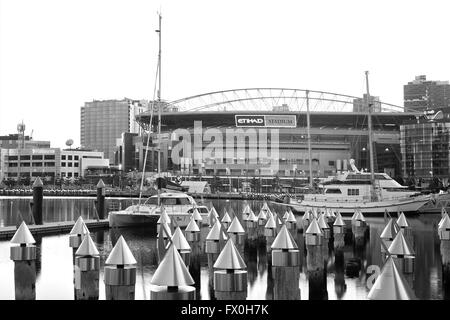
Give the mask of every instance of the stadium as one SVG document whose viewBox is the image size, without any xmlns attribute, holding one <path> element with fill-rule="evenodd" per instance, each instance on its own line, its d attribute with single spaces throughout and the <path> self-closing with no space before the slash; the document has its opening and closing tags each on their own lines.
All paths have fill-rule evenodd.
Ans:
<svg viewBox="0 0 450 320">
<path fill-rule="evenodd" d="M 199 179 L 210 181 L 212 191 L 259 192 L 277 191 L 291 193 L 309 182 L 310 157 L 313 179 L 326 177 L 339 171 L 348 169 L 349 159 L 354 158 L 358 168 L 369 171 L 368 127 L 367 96 L 359 97 L 327 92 L 299 89 L 275 88 L 246 88 L 206 93 L 164 103 L 161 114 L 161 171 L 192 180 Z M 371 107 L 375 162 L 375 172 L 385 172 L 394 178 L 401 177 L 400 127 L 402 123 L 418 120 L 422 113 L 391 104 L 382 102 L 376 97 L 371 96 L 369 100 Z M 174 163 L 172 153 L 187 136 L 181 137 L 177 134 L 181 130 L 190 134 L 190 141 L 201 141 L 204 150 L 210 142 L 199 136 L 195 129 L 199 124 L 204 132 L 210 129 L 223 133 L 222 145 L 229 148 L 234 142 L 226 138 L 227 133 L 234 130 L 235 138 L 239 140 L 239 135 L 251 129 L 259 135 L 264 130 L 268 132 L 266 141 L 245 139 L 245 153 L 238 153 L 220 152 L 210 157 L 195 157 L 195 146 L 184 150 L 178 162 Z M 158 121 L 157 107 L 138 115 L 136 119 L 142 127 L 148 130 L 151 121 L 152 131 L 150 147 L 151 155 L 146 161 L 150 171 L 156 171 L 158 141 L 156 136 Z M 271 133 L 275 130 L 278 136 L 276 143 L 277 153 L 266 152 L 266 159 L 258 151 L 256 161 L 250 158 L 250 150 L 258 150 L 271 144 Z M 311 157 L 308 152 L 308 113 L 310 122 Z M 268 161 L 277 162 L 276 170 L 266 168 Z M 139 152 L 139 160 L 143 161 L 143 152 Z"/>
</svg>

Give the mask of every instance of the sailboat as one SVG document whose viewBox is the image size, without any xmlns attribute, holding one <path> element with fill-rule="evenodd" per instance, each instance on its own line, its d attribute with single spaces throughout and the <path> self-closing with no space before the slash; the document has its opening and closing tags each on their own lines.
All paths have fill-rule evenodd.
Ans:
<svg viewBox="0 0 450 320">
<path fill-rule="evenodd" d="M 373 151 L 371 111 L 368 78 L 368 73 L 366 70 L 367 101 L 368 107 L 368 125 L 370 162 L 371 172 L 361 172 L 356 168 L 354 160 L 350 158 L 351 171 L 344 172 L 335 176 L 331 176 L 324 180 L 319 186 L 319 192 L 309 194 L 305 194 L 302 200 L 289 199 L 289 205 L 294 211 L 305 212 L 310 209 L 326 208 L 338 211 L 342 214 L 353 214 L 355 209 L 359 210 L 364 214 L 384 214 L 384 212 L 395 213 L 399 212 L 410 213 L 417 213 L 419 209 L 431 200 L 431 195 L 424 195 L 416 191 L 411 191 L 405 186 L 401 185 L 387 174 L 374 172 L 374 158 Z M 309 121 L 308 123 L 308 133 L 309 131 Z"/>
<path fill-rule="evenodd" d="M 164 184 L 166 188 L 160 187 L 158 182 L 158 194 L 150 197 L 142 204 L 141 203 L 143 184 L 145 177 L 145 164 L 147 160 L 148 147 L 146 148 L 139 195 L 139 203 L 136 205 L 132 205 L 124 210 L 114 211 L 109 212 L 108 218 L 110 227 L 124 227 L 152 225 L 156 227 L 157 222 L 161 214 L 161 210 L 165 210 L 168 215 L 176 221 L 178 226 L 185 227 L 189 224 L 191 215 L 196 209 L 202 218 L 202 223 L 207 224 L 209 211 L 207 206 L 197 204 L 194 198 L 183 192 L 175 190 L 174 183 L 167 182 Z M 157 71 L 159 85 L 157 101 L 158 107 L 158 178 L 164 180 L 161 176 L 161 158 L 160 154 L 161 146 L 161 53 L 161 14 L 159 14 L 159 29 L 157 31 L 159 35 L 159 41 L 158 64 Z M 149 131 L 147 137 L 147 147 L 149 144 L 151 125 L 152 121 L 150 119 Z M 152 106 L 152 115 L 154 109 Z"/>
</svg>

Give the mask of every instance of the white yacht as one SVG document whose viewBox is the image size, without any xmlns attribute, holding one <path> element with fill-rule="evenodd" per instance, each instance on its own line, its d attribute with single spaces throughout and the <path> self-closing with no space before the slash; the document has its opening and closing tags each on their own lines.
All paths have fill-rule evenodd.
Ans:
<svg viewBox="0 0 450 320">
<path fill-rule="evenodd" d="M 123 227 L 155 225 L 160 216 L 160 210 L 158 204 L 158 195 L 151 196 L 146 202 L 140 205 L 134 205 L 130 206 L 124 210 L 109 212 L 108 218 L 110 227 Z M 160 198 L 161 204 L 171 219 L 175 219 L 176 224 L 181 227 L 186 227 L 190 220 L 191 214 L 196 207 L 202 218 L 202 224 L 208 224 L 208 207 L 197 204 L 193 197 L 181 192 L 165 192 L 160 194 Z"/>
<path fill-rule="evenodd" d="M 303 200 L 291 200 L 289 204 L 297 211 L 304 212 L 310 208 L 330 208 L 341 213 L 353 214 L 355 209 L 360 209 L 363 214 L 369 213 L 383 213 L 386 211 L 390 213 L 405 212 L 417 212 L 422 206 L 430 201 L 431 195 L 424 195 L 419 192 L 410 190 L 405 186 L 401 185 L 385 173 L 375 173 L 374 178 L 375 182 L 373 187 L 371 180 L 371 174 L 368 172 L 360 172 L 354 167 L 352 159 L 350 162 L 354 170 L 341 173 L 335 176 L 328 177 L 319 186 L 319 193 L 305 194 Z"/>
</svg>

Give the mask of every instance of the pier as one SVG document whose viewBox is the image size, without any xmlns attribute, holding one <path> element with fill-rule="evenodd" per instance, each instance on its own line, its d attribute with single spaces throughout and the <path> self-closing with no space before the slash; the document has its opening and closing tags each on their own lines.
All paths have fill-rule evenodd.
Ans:
<svg viewBox="0 0 450 320">
<path fill-rule="evenodd" d="M 75 222 L 71 221 L 67 221 L 63 222 L 51 222 L 40 225 L 28 225 L 30 232 L 34 235 L 45 235 L 63 233 L 69 232 L 74 226 Z M 89 230 L 104 229 L 109 228 L 108 219 L 102 219 L 100 220 L 88 220 L 84 221 Z M 0 227 L 0 239 L 7 239 L 11 238 L 15 233 L 17 229 L 15 226 L 10 226 L 6 227 Z"/>
</svg>

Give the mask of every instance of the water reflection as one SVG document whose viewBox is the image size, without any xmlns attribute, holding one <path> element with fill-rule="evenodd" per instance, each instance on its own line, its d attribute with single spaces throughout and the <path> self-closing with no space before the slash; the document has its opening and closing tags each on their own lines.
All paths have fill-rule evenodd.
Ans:
<svg viewBox="0 0 450 320">
<path fill-rule="evenodd" d="M 350 235 L 346 235 L 346 241 L 343 250 L 335 251 L 332 246 L 324 251 L 324 274 L 328 299 L 366 299 L 368 291 L 366 284 L 368 276 L 366 272 L 368 265 L 382 265 L 381 243 L 379 237 L 384 226 L 384 220 L 380 218 L 366 218 L 369 227 L 362 243 L 355 243 Z M 450 271 L 442 266 L 440 241 L 437 235 L 437 225 L 441 215 L 426 215 L 407 219 L 413 228 L 414 246 L 416 257 L 414 276 L 414 290 L 418 299 L 450 299 Z M 73 254 L 69 245 L 68 234 L 35 237 L 38 249 L 36 291 L 36 299 L 74 299 L 73 282 Z M 103 267 L 106 259 L 119 237 L 123 235 L 137 261 L 136 299 L 149 299 L 151 286 L 150 282 L 158 264 L 158 256 L 156 236 L 149 228 L 128 229 L 127 228 L 94 231 L 91 236 L 100 251 L 101 265 L 99 299 L 104 299 Z M 243 257 L 248 269 L 248 299 L 274 299 L 274 284 L 270 257 L 266 252 L 264 238 L 259 238 L 258 241 L 248 242 L 243 247 Z M 85 220 L 94 218 L 94 198 L 44 198 L 43 222 L 62 221 L 75 221 L 80 214 Z M 0 226 L 15 225 L 23 221 L 30 223 L 32 218 L 29 206 L 31 197 L 26 199 L 8 198 L 0 198 Z M 0 241 L 0 299 L 14 299 L 14 264 L 9 257 L 10 245 L 8 241 Z M 195 274 L 199 299 L 212 299 L 214 294 L 206 255 L 203 250 L 199 257 L 199 267 Z M 308 299 L 309 295 L 308 273 L 306 261 L 307 257 L 303 234 L 299 232 L 294 236 L 301 253 L 300 280 L 301 299 Z M 225 208 L 231 215 L 240 213 L 246 204 L 241 201 L 215 200 L 211 200 L 222 217 Z M 347 274 L 349 262 L 356 262 L 358 274 L 354 276 Z M 246 201 L 257 214 L 262 206 L 261 201 Z M 200 232 L 203 242 L 208 232 L 208 227 L 203 227 Z M 122 208 L 132 203 L 130 199 L 120 199 Z M 272 206 L 281 216 L 285 209 Z M 298 223 L 301 218 L 297 216 Z"/>
</svg>

